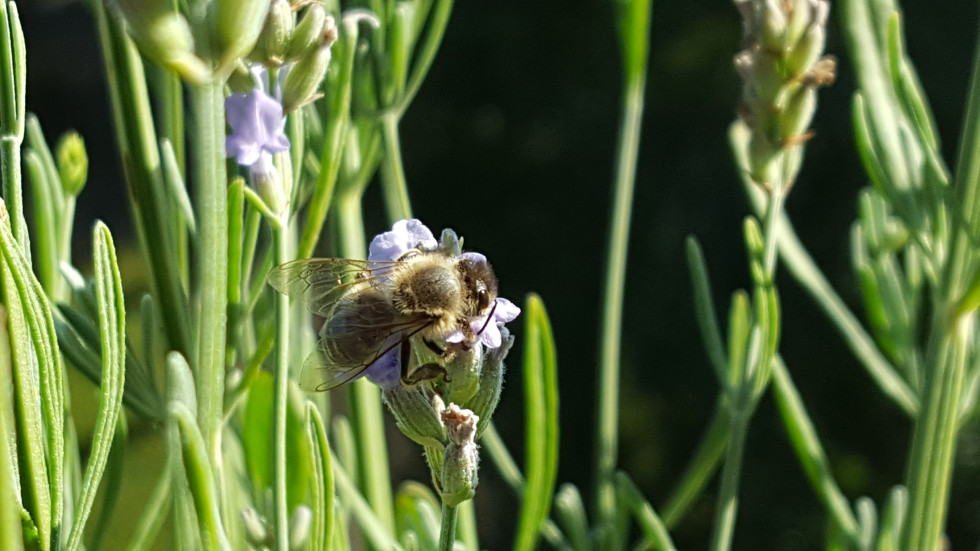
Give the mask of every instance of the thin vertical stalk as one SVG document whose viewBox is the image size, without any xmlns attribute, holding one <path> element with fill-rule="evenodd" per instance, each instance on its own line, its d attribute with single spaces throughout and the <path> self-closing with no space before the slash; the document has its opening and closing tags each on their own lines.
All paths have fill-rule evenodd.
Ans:
<svg viewBox="0 0 980 551">
<path fill-rule="evenodd" d="M 617 461 L 620 348 L 629 227 L 644 100 L 645 78 L 630 79 L 624 94 L 624 105 L 621 122 L 615 185 L 615 194 L 607 255 L 602 325 L 601 360 L 598 384 L 598 401 L 596 444 L 596 507 L 599 525 L 608 533 L 613 530 L 616 516 L 615 471 Z"/>
<path fill-rule="evenodd" d="M 286 427 L 289 374 L 289 341 L 290 305 L 288 296 L 281 293 L 275 293 L 276 353 L 274 375 L 274 460 L 273 464 L 274 476 L 274 529 L 277 549 L 289 549 L 289 519 L 286 472 L 287 466 L 287 448 Z M 290 260 L 288 220 L 288 212 L 281 217 L 278 226 L 273 228 L 275 264 L 282 264 Z"/>
<path fill-rule="evenodd" d="M 382 166 L 383 184 L 383 194 L 389 218 L 393 221 L 411 218 L 411 209 L 400 149 L 400 141 L 398 131 L 398 119 L 395 113 L 388 113 L 382 119 L 382 126 L 385 148 L 385 158 Z"/>
<path fill-rule="evenodd" d="M 360 379 L 350 384 L 351 415 L 355 430 L 363 492 L 379 520 L 389 533 L 393 533 L 395 528 L 393 502 L 389 477 L 389 467 L 380 392 L 377 386 L 364 379 Z M 362 258 L 366 249 L 361 208 L 361 192 L 351 188 L 338 196 L 337 204 L 341 255 L 350 258 Z"/>
<path fill-rule="evenodd" d="M 214 468 L 220 467 L 220 432 L 225 371 L 224 361 L 226 334 L 228 227 L 226 171 L 224 159 L 224 132 L 223 85 L 219 80 L 192 86 L 190 95 L 195 123 L 195 170 L 197 193 L 197 219 L 201 229 L 197 235 L 198 283 L 200 294 L 200 307 L 197 326 L 198 332 L 196 374 L 199 427 Z"/>
<path fill-rule="evenodd" d="M 726 551 L 731 548 L 731 543 L 733 536 L 738 503 L 738 489 L 741 466 L 744 455 L 745 442 L 750 416 L 748 412 L 740 411 L 736 408 L 732 408 L 728 445 L 716 513 L 715 526 L 710 547 L 711 551 Z"/>
</svg>

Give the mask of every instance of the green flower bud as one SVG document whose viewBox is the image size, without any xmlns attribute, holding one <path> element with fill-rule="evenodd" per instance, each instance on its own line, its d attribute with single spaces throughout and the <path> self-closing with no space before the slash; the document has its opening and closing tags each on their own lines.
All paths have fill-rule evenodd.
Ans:
<svg viewBox="0 0 980 551">
<path fill-rule="evenodd" d="M 448 379 L 443 387 L 443 393 L 449 402 L 463 403 L 472 399 L 479 389 L 481 369 L 483 362 L 484 350 L 482 345 L 475 345 L 468 348 L 459 347 L 453 354 L 452 359 L 445 364 Z"/>
<path fill-rule="evenodd" d="M 263 24 L 270 9 L 270 0 L 217 0 L 215 16 L 217 38 L 221 48 L 221 63 L 224 65 L 244 56 L 253 49 L 263 28 Z"/>
<path fill-rule="evenodd" d="M 477 432 L 477 438 L 481 435 L 488 425 L 497 406 L 501 393 L 505 368 L 503 361 L 511 348 L 515 339 L 504 325 L 500 328 L 502 343 L 500 347 L 490 350 L 485 354 L 479 377 L 479 387 L 475 395 L 467 402 L 463 404 L 465 408 L 470 410 L 479 417 Z"/>
<path fill-rule="evenodd" d="M 315 46 L 319 45 L 320 39 L 326 24 L 333 28 L 333 18 L 328 23 L 325 9 L 321 4 L 315 3 L 306 9 L 292 33 L 288 46 L 286 56 L 288 60 L 298 59 Z"/>
<path fill-rule="evenodd" d="M 442 497 L 445 504 L 455 506 L 473 497 L 478 483 L 478 468 L 479 458 L 478 449 L 474 441 L 479 420 L 471 411 L 462 409 L 451 403 L 442 413 L 442 417 L 450 443 L 446 448 L 441 471 L 441 485 Z"/>
<path fill-rule="evenodd" d="M 283 63 L 286 59 L 287 50 L 295 24 L 292 8 L 287 0 L 273 0 L 263 25 L 253 52 L 250 57 L 264 63 L 271 65 L 277 65 Z"/>
<path fill-rule="evenodd" d="M 279 215 L 287 208 L 287 200 L 284 192 L 282 179 L 278 171 L 275 166 L 271 164 L 259 171 L 254 168 L 250 171 L 250 180 L 253 187 L 273 214 Z"/>
<path fill-rule="evenodd" d="M 749 147 L 749 167 L 752 178 L 755 182 L 768 188 L 778 177 L 778 163 L 775 162 L 778 152 L 778 147 L 776 147 L 767 140 L 765 136 L 755 130 L 750 136 Z"/>
<path fill-rule="evenodd" d="M 66 195 L 77 196 L 82 190 L 87 180 L 88 162 L 84 141 L 77 132 L 72 131 L 64 134 L 59 141 L 56 154 L 58 171 L 62 186 Z"/>
<path fill-rule="evenodd" d="M 308 506 L 300 505 L 294 509 L 289 522 L 289 542 L 290 550 L 299 550 L 306 549 L 311 532 L 312 518 L 312 511 Z"/>
<path fill-rule="evenodd" d="M 813 87 L 804 86 L 797 89 L 790 99 L 780 118 L 781 131 L 784 141 L 787 145 L 799 142 L 804 136 L 816 109 L 816 91 Z"/>
<path fill-rule="evenodd" d="M 173 10 L 170 0 L 118 0 L 118 5 L 128 26 L 129 34 L 145 56 L 162 66 L 175 71 L 188 80 L 199 82 L 209 79 L 211 72 L 205 63 L 194 54 L 194 43 L 189 24 L 181 14 Z"/>
<path fill-rule="evenodd" d="M 329 46 L 321 46 L 311 50 L 291 67 L 283 82 L 282 89 L 282 103 L 284 112 L 290 112 L 301 106 L 314 100 L 318 89 L 326 73 L 331 57 L 331 52 Z"/>
<path fill-rule="evenodd" d="M 810 70 L 810 68 L 820 57 L 824 49 L 826 38 L 826 31 L 825 27 L 818 25 L 810 25 L 806 30 L 801 38 L 796 44 L 788 53 L 786 57 L 786 69 L 788 74 L 794 76 L 801 75 Z"/>
<path fill-rule="evenodd" d="M 383 399 L 394 417 L 399 430 L 408 437 L 423 446 L 440 448 L 445 445 L 445 430 L 441 416 L 445 407 L 441 398 L 426 385 L 421 385 L 411 388 L 405 388 L 401 383 L 383 390 Z"/>
<path fill-rule="evenodd" d="M 271 540 L 271 534 L 266 524 L 256 510 L 250 506 L 245 508 L 241 511 L 242 523 L 244 527 L 245 537 L 248 542 L 256 547 L 263 547 L 268 545 Z"/>
<path fill-rule="evenodd" d="M 787 21 L 786 16 L 781 6 L 781 0 L 766 0 L 761 8 L 761 12 L 758 16 L 761 20 L 761 35 L 757 38 L 762 49 L 768 49 L 781 50 L 783 46 L 787 30 Z"/>
</svg>

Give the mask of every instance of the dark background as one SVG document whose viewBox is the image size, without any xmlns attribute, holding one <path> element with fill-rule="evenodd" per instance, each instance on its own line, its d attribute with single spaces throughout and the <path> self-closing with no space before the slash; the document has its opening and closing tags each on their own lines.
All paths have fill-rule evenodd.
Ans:
<svg viewBox="0 0 980 551">
<path fill-rule="evenodd" d="M 446 36 L 429 78 L 401 124 L 403 152 L 415 215 L 435 230 L 450 226 L 493 262 L 501 282 L 501 294 L 519 302 L 529 291 L 542 295 L 551 316 L 559 354 L 562 440 L 559 481 L 576 483 L 590 502 L 600 295 L 619 112 L 620 76 L 611 2 L 507 1 L 490 3 L 458 1 Z M 719 311 L 724 317 L 732 290 L 749 285 L 740 227 L 747 210 L 725 136 L 739 96 L 739 82 L 730 62 L 740 46 L 741 22 L 730 1 L 660 1 L 654 4 L 650 69 L 631 235 L 623 341 L 620 466 L 629 472 L 655 507 L 662 505 L 697 445 L 713 406 L 718 387 L 701 347 L 694 316 L 684 250 L 684 237 L 695 234 L 704 247 Z M 849 499 L 870 496 L 880 507 L 892 486 L 902 481 L 911 425 L 896 406 L 884 399 L 818 310 L 783 270 L 779 277 L 784 319 L 782 351 L 832 461 L 836 478 Z M 51 0 L 20 3 L 28 48 L 28 109 L 39 116 L 50 142 L 70 127 L 85 136 L 91 163 L 90 183 L 79 200 L 77 258 L 88 258 L 87 230 L 95 218 L 105 219 L 122 243 L 131 230 L 110 124 L 100 55 L 89 15 L 81 2 Z M 804 167 L 786 206 L 804 242 L 844 299 L 860 313 L 858 289 L 849 264 L 848 231 L 855 214 L 856 194 L 867 182 L 854 151 L 849 111 L 855 81 L 833 12 L 827 51 L 839 58 L 839 79 L 822 92 Z M 764 397 L 751 425 L 742 480 L 735 549 L 821 549 L 826 517 L 790 449 L 771 399 Z M 907 44 L 938 121 L 947 163 L 952 166 L 976 33 L 977 3 L 906 3 Z M 948 526 L 953 550 L 975 545 L 980 533 L 980 439 L 973 425 L 962 434 Z M 517 504 L 486 461 L 477 502 L 483 546 L 495 549 L 508 548 Z M 514 325 L 518 336 L 508 387 L 495 419 L 520 462 L 523 446 L 519 324 Z M 708 545 L 716 480 L 673 535 L 681 549 L 700 549 Z M 415 448 L 401 448 L 397 436 L 391 441 L 398 476 L 428 479 Z M 387 227 L 376 191 L 368 196 L 368 233 Z"/>
</svg>

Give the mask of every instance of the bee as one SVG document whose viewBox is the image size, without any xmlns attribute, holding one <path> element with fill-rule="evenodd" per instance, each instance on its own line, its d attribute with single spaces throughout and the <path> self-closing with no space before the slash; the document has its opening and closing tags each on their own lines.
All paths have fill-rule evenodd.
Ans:
<svg viewBox="0 0 980 551">
<path fill-rule="evenodd" d="M 497 294 L 497 280 L 490 265 L 479 255 L 480 261 L 469 255 L 454 256 L 443 250 L 423 250 L 416 248 L 407 251 L 393 261 L 367 261 L 339 258 L 302 259 L 282 264 L 271 271 L 266 281 L 279 292 L 302 301 L 314 315 L 324 318 L 316 348 L 305 360 L 300 375 L 300 388 L 316 391 L 330 390 L 350 381 L 392 350 L 399 349 L 401 384 L 410 386 L 439 377 L 448 382 L 448 375 L 441 365 L 451 360 L 457 350 L 470 348 L 493 318 Z M 430 363 L 410 368 L 411 342 L 420 342 L 440 359 L 440 363 Z M 486 323 L 474 327 L 473 320 L 481 320 L 485 315 Z"/>
</svg>

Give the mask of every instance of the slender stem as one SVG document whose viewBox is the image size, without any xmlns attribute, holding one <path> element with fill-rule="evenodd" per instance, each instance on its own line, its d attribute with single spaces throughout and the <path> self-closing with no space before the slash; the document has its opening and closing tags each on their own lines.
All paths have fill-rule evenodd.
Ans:
<svg viewBox="0 0 980 551">
<path fill-rule="evenodd" d="M 193 105 L 195 125 L 195 170 L 197 193 L 197 219 L 201 229 L 197 235 L 199 305 L 196 377 L 198 400 L 198 423 L 213 466 L 217 469 L 220 465 L 220 430 L 222 414 L 222 400 L 224 391 L 227 293 L 228 228 L 226 171 L 224 157 L 224 135 L 223 84 L 213 81 L 191 87 L 191 101 Z"/>
<path fill-rule="evenodd" d="M 614 475 L 617 462 L 620 348 L 623 303 L 629 230 L 633 191 L 639 147 L 645 79 L 641 77 L 629 81 L 624 94 L 624 103 L 621 122 L 615 185 L 615 193 L 606 264 L 607 268 L 604 293 L 600 373 L 599 371 L 596 446 L 596 507 L 599 525 L 610 534 L 615 524 L 616 504 Z"/>
<path fill-rule="evenodd" d="M 708 483 L 725 453 L 728 443 L 728 433 L 730 419 L 727 406 L 723 399 L 719 399 L 712 418 L 700 442 L 698 449 L 665 505 L 660 508 L 663 512 L 661 516 L 666 526 L 672 528 L 677 525 Z"/>
<path fill-rule="evenodd" d="M 397 104 L 393 109 L 397 121 L 411 103 L 419 89 L 436 55 L 450 17 L 453 5 L 453 0 L 438 0 L 428 22 L 428 33 L 420 49 L 407 84 Z"/>
<path fill-rule="evenodd" d="M 458 512 L 458 506 L 453 505 L 449 505 L 444 502 L 442 506 L 442 513 L 439 548 L 440 551 L 452 551 L 454 546 Z"/>
<path fill-rule="evenodd" d="M 393 533 L 395 525 L 389 473 L 389 468 L 380 393 L 379 388 L 365 379 L 360 379 L 350 384 L 351 415 L 355 430 L 364 494 L 379 520 L 389 533 Z M 340 247 L 342 255 L 349 258 L 363 258 L 365 249 L 360 193 L 350 192 L 338 197 L 337 202 L 341 241 Z"/>
<path fill-rule="evenodd" d="M 289 549 L 289 514 L 287 500 L 287 482 L 286 478 L 287 460 L 286 452 L 287 446 L 286 424 L 289 375 L 289 326 L 290 318 L 289 297 L 280 293 L 275 293 L 276 353 L 274 375 L 274 510 L 274 529 L 277 549 Z M 288 221 L 288 214 L 282 216 L 277 227 L 273 228 L 275 255 L 275 264 L 280 264 L 290 261 Z"/>
<path fill-rule="evenodd" d="M 385 158 L 383 166 L 383 193 L 389 217 L 392 221 L 411 218 L 412 216 L 407 186 L 400 149 L 400 141 L 398 131 L 398 119 L 394 113 L 388 113 L 382 119 L 383 132 L 385 147 Z"/>
<path fill-rule="evenodd" d="M 715 520 L 715 526 L 710 547 L 711 551 L 726 551 L 731 548 L 738 503 L 738 488 L 741 466 L 744 455 L 745 442 L 750 416 L 737 408 L 732 408 L 732 413 L 728 445 Z"/>
</svg>

